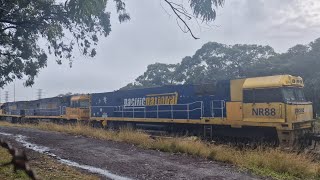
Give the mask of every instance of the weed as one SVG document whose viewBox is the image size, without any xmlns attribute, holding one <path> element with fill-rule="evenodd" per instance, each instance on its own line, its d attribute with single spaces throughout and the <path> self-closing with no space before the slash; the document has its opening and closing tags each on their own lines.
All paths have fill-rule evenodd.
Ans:
<svg viewBox="0 0 320 180">
<path fill-rule="evenodd" d="M 27 124 L 23 125 L 0 122 L 0 126 L 13 126 L 33 128 L 52 131 L 56 131 L 106 140 L 109 140 L 134 144 L 146 149 L 151 149 L 173 153 L 183 153 L 194 156 L 236 165 L 242 169 L 247 169 L 252 171 L 253 173 L 278 179 L 316 179 L 320 177 L 320 163 L 314 161 L 312 157 L 307 154 L 299 154 L 283 151 L 279 149 L 270 149 L 260 148 L 253 150 L 248 149 L 238 150 L 230 146 L 224 145 L 216 145 L 207 143 L 196 138 L 185 138 L 181 137 L 171 138 L 161 138 L 153 139 L 146 133 L 129 129 L 122 129 L 119 131 L 113 131 L 101 129 L 94 129 L 88 126 L 79 124 L 71 125 L 61 125 L 49 123 L 41 123 L 37 125 L 33 125 Z"/>
</svg>

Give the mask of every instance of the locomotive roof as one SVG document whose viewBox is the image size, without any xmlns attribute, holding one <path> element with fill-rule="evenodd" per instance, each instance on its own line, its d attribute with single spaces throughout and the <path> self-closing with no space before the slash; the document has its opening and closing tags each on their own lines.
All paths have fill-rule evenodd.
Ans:
<svg viewBox="0 0 320 180">
<path fill-rule="evenodd" d="M 33 100 L 29 100 L 15 101 L 11 101 L 3 103 L 3 104 L 18 103 L 34 102 L 39 101 L 46 101 L 47 100 L 60 98 L 67 97 L 71 97 L 69 96 L 64 96 L 62 97 L 57 96 L 53 97 L 50 97 L 44 98 Z"/>
<path fill-rule="evenodd" d="M 287 86 L 291 86 L 302 87 L 304 86 L 302 78 L 298 76 L 284 75 L 276 75 L 272 76 L 263 76 L 259 77 L 243 78 L 237 78 L 233 80 L 239 79 L 243 79 L 245 80 L 243 86 L 244 89 L 261 88 L 280 87 Z M 123 91 L 129 91 L 141 89 L 150 89 L 162 87 L 183 86 L 185 87 L 207 85 L 216 84 L 214 85 L 221 83 L 221 84 L 229 82 L 231 80 L 221 80 L 210 83 L 194 84 L 173 84 L 160 86 L 146 87 L 141 87 L 129 89 L 120 89 L 112 92 Z M 60 97 L 51 97 L 49 98 L 45 98 L 37 100 L 24 101 L 6 102 L 9 103 L 18 103 L 43 100 L 57 98 L 62 98 Z M 78 96 L 70 95 L 70 97 L 76 98 L 80 98 L 80 96 Z M 94 94 L 101 94 L 99 93 L 91 93 Z M 1 104 L 0 105 L 0 106 L 4 104 L 6 104 L 5 103 Z M 100 92 L 103 93 L 107 93 L 105 92 Z"/>
<path fill-rule="evenodd" d="M 246 78 L 244 82 L 243 87 L 244 89 L 263 88 L 282 87 L 290 86 L 293 87 L 302 87 L 304 86 L 302 78 L 298 76 L 284 75 L 276 75 L 272 76 L 266 76 L 260 77 Z"/>
<path fill-rule="evenodd" d="M 89 99 L 89 95 L 73 95 L 75 96 L 71 96 L 71 101 L 87 100 Z"/>
<path fill-rule="evenodd" d="M 116 90 L 113 92 L 118 91 L 128 91 L 140 89 L 150 89 L 163 87 L 184 86 L 194 86 L 209 85 L 215 85 L 219 83 L 225 83 L 231 81 L 229 80 L 220 80 L 213 82 L 209 83 L 205 83 L 193 84 L 170 84 L 158 86 L 146 87 L 138 87 L 127 89 L 122 89 Z"/>
</svg>

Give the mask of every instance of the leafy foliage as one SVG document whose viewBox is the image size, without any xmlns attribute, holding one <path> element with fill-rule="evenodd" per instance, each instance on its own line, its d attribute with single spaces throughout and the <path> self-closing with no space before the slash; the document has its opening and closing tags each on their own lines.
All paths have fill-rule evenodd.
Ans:
<svg viewBox="0 0 320 180">
<path fill-rule="evenodd" d="M 224 0 L 191 0 L 190 3 L 190 7 L 192 8 L 193 12 L 193 14 L 197 17 L 195 18 L 200 18 L 203 20 L 201 21 L 209 22 L 215 20 L 216 16 L 216 12 L 214 8 L 216 8 L 219 6 L 223 6 Z"/>
<path fill-rule="evenodd" d="M 142 75 L 137 78 L 135 84 L 131 83 L 127 85 L 124 89 L 136 88 L 142 86 L 140 87 L 145 87 L 145 86 L 149 87 L 156 86 L 160 86 L 164 84 L 174 84 L 178 83 L 175 79 L 175 74 L 177 65 L 173 64 L 154 63 L 156 64 L 152 64 L 147 67 L 147 71 Z"/>
<path fill-rule="evenodd" d="M 277 55 L 270 46 L 246 45 L 238 44 L 231 46 L 213 42 L 209 42 L 202 46 L 192 57 L 188 56 L 182 59 L 181 63 L 175 64 L 167 64 L 157 63 L 149 65 L 146 72 L 135 80 L 135 85 L 144 87 L 157 86 L 168 84 L 195 83 L 207 83 L 217 81 L 215 80 L 227 79 L 244 77 L 248 68 L 249 68 L 259 61 L 266 61 L 268 58 Z"/>
<path fill-rule="evenodd" d="M 276 54 L 272 48 L 268 46 L 246 45 L 242 45 L 238 44 L 231 46 L 224 45 L 219 43 L 215 43 L 209 42 L 200 49 L 191 57 L 187 57 L 182 60 L 178 73 L 183 75 L 179 80 L 183 82 L 190 83 L 206 83 L 211 82 L 222 79 L 226 79 L 244 77 L 246 70 L 250 67 L 256 62 L 260 60 L 264 60 L 271 56 L 273 56 Z"/>
<path fill-rule="evenodd" d="M 218 80 L 268 75 L 289 74 L 303 77 L 305 82 L 305 94 L 308 100 L 313 102 L 315 112 L 320 113 L 320 53 L 320 38 L 306 45 L 297 45 L 291 48 L 287 52 L 280 54 L 276 53 L 271 46 L 247 45 L 238 44 L 231 46 L 213 42 L 205 43 L 192 57 L 188 56 L 182 59 L 181 63 L 168 65 L 157 63 L 149 65 L 147 71 L 136 79 L 135 82 L 125 88 L 146 87 L 170 84 L 193 83 L 209 83 Z"/>
<path fill-rule="evenodd" d="M 190 21 L 195 20 L 198 24 L 198 19 L 199 19 L 207 24 L 215 20 L 216 16 L 216 10 L 219 6 L 223 6 L 224 0 L 191 0 L 187 3 L 190 3 L 190 7 L 193 12 L 189 12 L 188 8 L 185 7 L 185 3 L 182 1 L 179 3 L 168 0 L 164 0 L 175 15 L 176 17 L 177 23 L 181 30 L 185 33 L 190 33 L 191 36 L 195 39 L 199 39 L 199 38 L 195 36 L 190 26 Z"/>
<path fill-rule="evenodd" d="M 39 45 L 39 39 L 44 40 L 49 53 L 55 56 L 60 65 L 63 59 L 69 59 L 70 65 L 72 61 L 72 54 L 75 46 L 77 44 L 82 54 L 94 57 L 96 55 L 96 51 L 94 47 L 98 41 L 98 35 L 108 36 L 111 30 L 110 19 L 110 13 L 105 11 L 107 0 L 71 0 L 60 2 L 53 0 L 12 0 L 8 1 L 0 0 L 0 88 L 15 78 L 22 78 L 25 74 L 28 78 L 24 85 L 32 85 L 35 77 L 40 69 L 46 66 L 47 62 L 47 55 L 44 47 Z M 130 19 L 129 15 L 125 12 L 125 4 L 120 0 L 115 0 L 117 9 L 119 14 L 119 20 L 122 22 Z M 71 39 L 65 37 L 67 36 L 72 37 Z"/>
<path fill-rule="evenodd" d="M 305 94 L 308 100 L 312 101 L 314 104 L 314 112 L 320 113 L 320 59 L 319 61 L 320 53 L 320 38 L 312 42 L 307 45 L 297 45 L 291 48 L 285 53 L 274 56 L 270 58 L 265 62 L 260 62 L 256 63 L 253 67 L 248 70 L 246 74 L 248 76 L 268 75 L 283 74 L 289 74 L 303 77 L 305 85 Z"/>
<path fill-rule="evenodd" d="M 54 55 L 58 64 L 62 64 L 64 59 L 68 60 L 70 66 L 72 66 L 74 49 L 79 49 L 83 55 L 93 57 L 97 53 L 95 48 L 101 36 L 107 37 L 111 31 L 110 12 L 106 12 L 107 0 L 64 0 L 60 1 L 56 0 L 0 0 L 0 88 L 17 78 L 27 77 L 26 86 L 32 85 L 40 69 L 47 66 L 48 53 Z M 171 7 L 178 19 L 183 15 L 189 17 L 194 13 L 194 16 L 201 18 L 205 22 L 213 21 L 215 18 L 215 7 L 222 6 L 223 0 L 193 0 L 189 1 L 192 12 L 188 12 L 182 5 L 174 1 L 163 0 Z M 124 22 L 130 20 L 130 16 L 126 11 L 126 5 L 124 0 L 113 0 L 118 16 L 119 22 Z M 184 23 L 191 33 L 188 23 Z M 186 20 L 180 19 L 184 22 Z"/>
</svg>

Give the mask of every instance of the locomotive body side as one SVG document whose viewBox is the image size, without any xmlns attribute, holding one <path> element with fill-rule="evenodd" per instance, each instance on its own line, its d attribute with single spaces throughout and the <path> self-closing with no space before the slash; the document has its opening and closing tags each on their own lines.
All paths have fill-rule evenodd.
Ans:
<svg viewBox="0 0 320 180">
<path fill-rule="evenodd" d="M 214 114 L 217 117 L 225 116 L 225 107 L 221 110 L 214 112 L 211 111 L 212 102 L 217 101 L 220 107 L 220 102 L 224 102 L 229 100 L 230 96 L 228 92 L 230 87 L 228 81 L 221 81 L 216 84 L 196 85 L 170 85 L 161 87 L 127 90 L 121 90 L 113 92 L 92 94 L 91 97 L 91 118 L 138 118 L 151 119 L 149 120 L 156 119 L 182 119 L 199 120 L 203 117 L 210 117 Z"/>
<path fill-rule="evenodd" d="M 54 97 L 52 98 L 47 98 L 38 100 L 28 101 L 22 101 L 10 102 L 4 103 L 4 107 L 5 115 L 10 116 L 20 116 L 26 118 L 31 118 L 29 119 L 36 118 L 55 117 L 59 118 L 63 115 L 65 114 L 65 107 L 68 107 L 70 103 L 70 97 Z"/>
<path fill-rule="evenodd" d="M 47 98 L 34 101 L 33 100 L 32 106 L 34 109 L 34 116 L 61 116 L 65 114 L 65 108 L 70 106 L 70 97 L 55 97 L 51 98 Z"/>
<path fill-rule="evenodd" d="M 6 114 L 16 116 L 21 116 L 25 115 L 25 109 L 28 107 L 29 101 L 18 101 L 16 102 L 8 102 L 3 104 L 3 109 Z"/>
<path fill-rule="evenodd" d="M 79 120 L 94 123 L 110 128 L 128 127 L 175 132 L 180 132 L 197 135 L 211 140 L 216 138 L 229 140 L 240 139 L 246 142 L 254 140 L 266 140 L 267 142 L 278 143 L 283 146 L 291 146 L 294 142 L 305 134 L 314 132 L 314 122 L 312 104 L 305 99 L 302 90 L 304 86 L 302 78 L 288 75 L 279 75 L 277 76 L 270 76 L 220 81 L 211 84 L 193 85 L 170 85 L 159 87 L 124 90 L 86 95 L 49 98 L 33 101 L 8 102 L 3 104 L 1 108 L 5 114 L 0 117 L 39 119 Z"/>
<path fill-rule="evenodd" d="M 139 127 L 149 124 L 151 129 L 155 126 L 161 126 L 163 129 L 171 131 L 181 131 L 203 136 L 209 139 L 214 139 L 215 137 L 232 138 L 230 139 L 238 138 L 246 141 L 251 140 L 265 140 L 272 143 L 278 143 L 283 146 L 292 145 L 292 143 L 305 133 L 313 132 L 314 124 L 314 120 L 312 114 L 312 103 L 306 101 L 302 93 L 303 83 L 302 78 L 288 75 L 273 76 L 239 79 L 228 81 L 220 81 L 214 84 L 200 85 L 179 85 L 130 90 L 118 91 L 106 93 L 92 94 L 91 115 L 92 120 L 103 121 L 105 125 L 112 127 L 119 126 Z"/>
</svg>

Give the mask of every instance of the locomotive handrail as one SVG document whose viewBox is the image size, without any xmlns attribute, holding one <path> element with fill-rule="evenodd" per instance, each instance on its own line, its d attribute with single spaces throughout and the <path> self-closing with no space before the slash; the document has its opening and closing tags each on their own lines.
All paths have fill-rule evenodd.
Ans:
<svg viewBox="0 0 320 180">
<path fill-rule="evenodd" d="M 194 101 L 196 102 L 181 104 L 164 104 L 154 105 L 150 105 L 147 107 L 158 106 L 168 106 L 172 105 L 176 106 L 183 105 L 189 105 L 199 103 L 203 103 L 203 101 Z M 135 108 L 133 107 L 137 108 L 140 107 L 138 108 L 143 108 L 146 106 L 89 106 L 92 107 L 128 107 L 128 108 L 130 107 Z"/>
<path fill-rule="evenodd" d="M 173 120 L 173 116 L 174 112 L 187 112 L 187 119 L 190 119 L 190 112 L 197 111 L 195 110 L 200 110 L 200 115 L 202 118 L 203 114 L 203 101 L 195 101 L 195 102 L 183 104 L 163 104 L 159 105 L 143 106 L 90 106 L 90 110 L 92 108 L 104 108 L 102 107 L 111 108 L 116 108 L 115 112 L 121 113 L 121 117 L 124 117 L 124 113 L 132 113 L 132 117 L 135 118 L 136 113 L 140 113 L 142 112 L 144 113 L 143 118 L 146 118 L 148 113 L 156 112 L 157 114 L 157 118 L 159 118 L 159 113 L 164 112 L 171 112 L 171 117 Z M 178 107 L 179 106 L 184 106 L 187 108 L 184 110 L 175 110 L 174 107 Z M 190 109 L 190 105 L 196 104 L 199 103 L 200 103 L 200 107 L 198 107 Z M 166 110 L 162 110 L 158 108 L 160 107 L 164 107 L 165 106 L 170 106 L 170 109 Z M 146 110 L 146 107 L 157 107 L 156 110 Z M 143 109 L 144 110 L 139 110 L 139 109 Z"/>
<path fill-rule="evenodd" d="M 64 109 L 62 108 L 66 108 L 66 106 L 60 106 L 56 108 L 38 108 L 28 109 L 12 110 L 7 112 L 10 114 L 13 112 L 17 112 L 22 110 L 26 112 L 34 111 L 43 112 L 59 112 L 59 115 L 62 115 L 65 110 L 66 109 L 62 110 Z"/>
<path fill-rule="evenodd" d="M 212 117 L 215 117 L 215 112 L 213 111 L 217 110 L 221 110 L 221 117 L 224 118 L 225 101 L 226 100 L 212 100 L 211 103 L 211 113 Z M 214 102 L 220 102 L 220 107 L 214 107 Z"/>
<path fill-rule="evenodd" d="M 59 108 L 36 108 L 34 109 L 26 109 L 12 110 L 9 111 L 17 111 L 22 110 L 26 111 L 35 110 L 55 110 Z"/>
<path fill-rule="evenodd" d="M 56 109 L 60 108 L 59 107 L 55 108 L 40 108 L 26 109 L 22 109 L 25 110 L 48 110 L 53 109 L 51 110 Z"/>
<path fill-rule="evenodd" d="M 65 115 L 66 114 L 66 110 L 67 106 L 60 106 L 60 115 Z"/>
<path fill-rule="evenodd" d="M 119 106 L 89 106 L 89 108 L 94 107 L 98 108 L 99 107 L 121 107 Z"/>
</svg>

